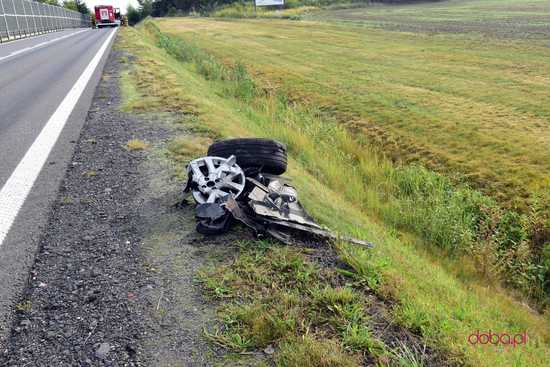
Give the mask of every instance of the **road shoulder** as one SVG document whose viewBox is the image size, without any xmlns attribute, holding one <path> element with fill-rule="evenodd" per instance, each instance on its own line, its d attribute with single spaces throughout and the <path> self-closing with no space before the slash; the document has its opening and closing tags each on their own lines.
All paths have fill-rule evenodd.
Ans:
<svg viewBox="0 0 550 367">
<path fill-rule="evenodd" d="M 165 365 L 171 361 L 186 361 L 195 365 L 209 365 L 217 352 L 208 346 L 202 335 L 203 326 L 213 317 L 212 308 L 201 299 L 199 285 L 195 283 L 195 273 L 206 256 L 208 247 L 226 239 L 222 238 L 210 243 L 202 241 L 190 226 L 193 217 L 192 208 L 179 208 L 175 206 L 180 198 L 179 188 L 162 158 L 153 147 L 162 146 L 170 133 L 170 126 L 120 111 L 119 71 L 121 52 L 113 51 L 110 56 L 70 164 L 50 214 L 50 218 L 40 242 L 28 287 L 15 308 L 15 316 L 5 352 L 0 356 L 0 364 L 76 365 L 143 364 Z M 145 149 L 132 149 L 131 141 L 147 141 Z"/>
<path fill-rule="evenodd" d="M 76 143 L 87 116 L 94 94 L 110 50 L 111 44 L 96 69 L 78 103 L 72 112 L 67 123 L 40 174 L 1 247 L 0 266 L 0 284 L 4 285 L 0 289 L 0 352 L 4 350 L 9 333 L 10 326 L 13 321 L 13 310 L 16 305 L 23 295 L 24 290 L 30 278 L 29 271 L 33 265 L 39 244 L 48 220 L 48 215 L 57 195 L 66 170 L 74 151 Z"/>
</svg>

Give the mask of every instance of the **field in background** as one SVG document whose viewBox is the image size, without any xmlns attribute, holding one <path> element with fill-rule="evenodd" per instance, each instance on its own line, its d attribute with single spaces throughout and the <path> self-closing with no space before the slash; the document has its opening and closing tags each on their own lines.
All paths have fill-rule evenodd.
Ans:
<svg viewBox="0 0 550 367">
<path fill-rule="evenodd" d="M 550 169 L 550 78 L 550 42 L 540 38 L 540 32 L 547 31 L 548 16 L 540 12 L 548 8 L 550 1 L 483 1 L 474 2 L 452 2 L 463 6 L 444 7 L 446 3 L 396 7 L 378 6 L 349 10 L 335 10 L 324 14 L 324 18 L 359 18 L 362 22 L 297 22 L 269 20 L 217 21 L 202 19 L 164 19 L 159 22 L 162 31 L 191 41 L 228 62 L 242 62 L 265 86 L 281 88 L 294 99 L 317 106 L 351 129 L 375 142 L 390 157 L 407 162 L 420 161 L 429 167 L 451 175 L 459 174 L 507 205 L 525 208 L 525 199 L 532 193 L 550 185 L 547 173 Z M 507 23 L 521 24 L 517 39 L 500 37 L 500 32 L 512 30 Z M 466 32 L 481 26 L 491 37 Z M 442 31 L 446 24 L 452 29 L 433 34 L 434 27 Z M 488 10 L 480 13 L 476 9 L 484 7 Z"/>
<path fill-rule="evenodd" d="M 285 103 L 304 109 L 297 118 L 304 124 L 310 139 L 322 139 L 318 145 L 331 144 L 333 167 L 322 157 L 308 163 L 308 168 L 333 188 L 340 184 L 350 201 L 397 229 L 411 231 L 427 241 L 429 245 L 452 251 L 466 251 L 484 263 L 482 273 L 497 273 L 496 277 L 529 295 L 545 302 L 550 291 L 550 175 L 550 116 L 549 41 L 538 38 L 538 32 L 517 32 L 518 38 L 503 37 L 498 33 L 509 28 L 504 25 L 515 13 L 513 24 L 531 24 L 536 12 L 544 10 L 548 2 L 525 0 L 517 2 L 456 1 L 403 6 L 375 6 L 344 11 L 379 20 L 384 16 L 421 29 L 414 32 L 389 30 L 369 21 L 359 22 L 264 20 L 228 20 L 197 18 L 167 18 L 158 22 L 161 32 L 185 43 L 172 45 L 176 54 L 183 58 L 195 57 L 187 54 L 201 55 L 199 59 L 211 59 L 201 71 L 214 74 L 208 78 L 218 78 L 221 73 L 207 64 L 220 62 L 230 69 L 235 65 L 251 74 L 250 83 L 269 96 L 283 97 Z M 453 24 L 453 16 L 464 27 L 458 32 L 445 30 L 433 31 L 431 24 Z M 288 137 L 280 137 L 302 157 L 303 144 Z M 450 177 L 456 186 L 417 166 L 416 162 Z M 346 129 L 348 135 L 328 137 L 318 132 L 337 128 Z M 465 24 L 482 24 L 493 32 L 485 34 L 470 30 Z M 458 182 L 471 184 L 489 196 L 483 197 Z M 344 10 L 315 13 L 324 20 Z M 372 150 L 398 163 L 392 166 Z M 351 176 L 341 183 L 340 175 Z"/>
<path fill-rule="evenodd" d="M 273 99 L 258 92 L 252 79 L 241 66 L 225 66 L 195 46 L 159 33 L 154 22 L 148 21 L 137 29 L 125 29 L 119 44 L 133 55 L 132 68 L 122 78 L 128 109 L 153 113 L 159 109 L 163 111 L 183 111 L 190 124 L 189 129 L 217 136 L 267 136 L 283 140 L 289 144 L 291 155 L 289 174 L 297 188 L 306 207 L 321 222 L 336 230 L 372 240 L 378 245 L 371 253 L 358 248 L 346 247 L 338 249 L 341 259 L 351 270 L 352 278 L 350 286 L 374 290 L 380 296 L 390 299 L 391 315 L 395 321 L 422 335 L 424 342 L 469 365 L 497 365 L 542 366 L 548 355 L 548 320 L 496 287 L 490 286 L 473 275 L 468 269 L 469 261 L 462 261 L 461 274 L 450 273 L 445 266 L 446 258 L 433 257 L 415 246 L 419 239 L 381 222 L 362 207 L 362 200 L 370 194 L 360 188 L 377 189 L 356 180 L 362 176 L 342 174 L 350 169 L 350 163 L 361 154 L 373 159 L 371 152 L 361 150 L 351 142 L 345 130 L 315 116 L 285 100 Z M 530 343 L 524 348 L 515 348 L 504 352 L 495 348 L 476 348 L 467 346 L 467 335 L 478 330 L 529 331 Z M 402 173 L 414 175 L 415 171 L 396 172 L 382 161 L 363 160 L 360 168 L 375 171 L 382 169 L 384 173 L 402 179 L 403 184 L 412 183 Z M 328 362 L 317 364 L 309 359 L 312 365 L 333 365 Z M 319 336 L 310 331 L 307 338 Z M 425 172 L 425 178 L 434 178 Z M 436 177 L 432 184 L 439 184 Z"/>
<path fill-rule="evenodd" d="M 463 33 L 467 32 L 476 33 L 491 37 L 518 39 L 547 39 L 550 35 L 550 1 L 544 0 L 450 0 L 446 1 L 428 2 L 413 5 L 398 5 L 388 6 L 376 4 L 363 8 L 349 8 L 324 10 L 314 13 L 311 18 L 358 22 L 391 30 L 417 32 L 452 33 Z"/>
</svg>

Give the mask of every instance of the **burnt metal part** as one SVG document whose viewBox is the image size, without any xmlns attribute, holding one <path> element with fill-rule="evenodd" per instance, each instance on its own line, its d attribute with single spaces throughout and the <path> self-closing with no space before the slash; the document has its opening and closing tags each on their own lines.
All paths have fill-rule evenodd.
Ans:
<svg viewBox="0 0 550 367">
<path fill-rule="evenodd" d="M 215 220 L 211 220 L 207 219 L 199 220 L 196 227 L 197 232 L 206 235 L 215 235 L 222 234 L 228 231 L 231 225 L 232 217 L 230 213 L 225 213 L 222 217 Z"/>
<path fill-rule="evenodd" d="M 287 221 L 275 220 L 267 219 L 266 221 L 271 232 L 277 229 L 277 226 L 290 228 L 301 231 L 309 233 L 326 239 L 343 241 L 371 248 L 375 246 L 370 242 L 346 236 L 340 236 L 329 231 L 323 229 L 300 224 Z"/>
<path fill-rule="evenodd" d="M 196 202 L 200 204 L 205 203 L 212 203 L 219 202 L 230 194 L 237 197 L 243 192 L 246 183 L 244 171 L 237 165 L 235 155 L 228 158 L 214 157 L 201 157 L 190 162 L 187 168 L 188 174 L 188 182 L 184 190 L 191 191 Z"/>
<path fill-rule="evenodd" d="M 238 202 L 233 197 L 229 197 L 225 202 L 224 207 L 231 213 L 233 217 L 252 229 L 256 235 L 266 231 L 266 227 L 256 220 L 248 215 L 240 206 Z"/>
</svg>

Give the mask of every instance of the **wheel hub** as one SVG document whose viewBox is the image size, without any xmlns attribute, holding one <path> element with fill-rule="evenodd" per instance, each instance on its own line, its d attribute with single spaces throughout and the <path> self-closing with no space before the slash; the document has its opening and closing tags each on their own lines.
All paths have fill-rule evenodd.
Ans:
<svg viewBox="0 0 550 367">
<path fill-rule="evenodd" d="M 195 185 L 192 193 L 195 200 L 201 204 L 218 202 L 222 199 L 231 194 L 236 198 L 243 192 L 245 186 L 246 180 L 244 172 L 236 163 L 236 156 L 230 156 L 229 158 L 213 157 L 208 156 L 196 159 L 190 162 L 187 169 L 190 176 Z"/>
</svg>

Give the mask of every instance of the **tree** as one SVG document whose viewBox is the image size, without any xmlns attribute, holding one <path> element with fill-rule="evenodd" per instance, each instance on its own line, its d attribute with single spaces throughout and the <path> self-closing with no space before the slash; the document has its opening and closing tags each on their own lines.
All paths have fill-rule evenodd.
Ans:
<svg viewBox="0 0 550 367">
<path fill-rule="evenodd" d="M 88 14 L 91 12 L 90 11 L 86 5 L 82 0 L 65 0 L 62 7 L 79 12 L 83 14 Z"/>
<path fill-rule="evenodd" d="M 127 10 L 126 17 L 127 15 L 128 24 L 132 26 L 136 24 L 142 19 L 141 16 L 141 12 L 137 9 L 131 5 L 128 5 Z"/>
<path fill-rule="evenodd" d="M 69 1 L 64 1 L 63 6 L 64 8 L 75 11 L 78 11 L 75 1 L 71 0 Z"/>
<path fill-rule="evenodd" d="M 153 0 L 138 0 L 140 7 L 141 18 L 143 19 L 151 15 L 152 14 L 153 6 Z"/>
<path fill-rule="evenodd" d="M 208 11 L 214 9 L 215 7 L 240 1 L 242 0 L 157 0 L 153 2 L 153 9 L 152 16 L 164 16 L 169 13 L 167 12 L 174 13 L 174 9 L 178 13 L 182 12 L 185 13 L 193 10 L 201 12 L 204 11 Z"/>
<path fill-rule="evenodd" d="M 129 25 L 134 25 L 143 19 L 151 15 L 153 11 L 153 0 L 138 0 L 140 5 L 138 9 L 137 9 L 130 4 L 127 8 L 127 17 Z"/>
<path fill-rule="evenodd" d="M 83 14 L 87 14 L 91 13 L 90 10 L 86 4 L 81 0 L 75 0 L 75 3 L 79 12 Z"/>
</svg>

